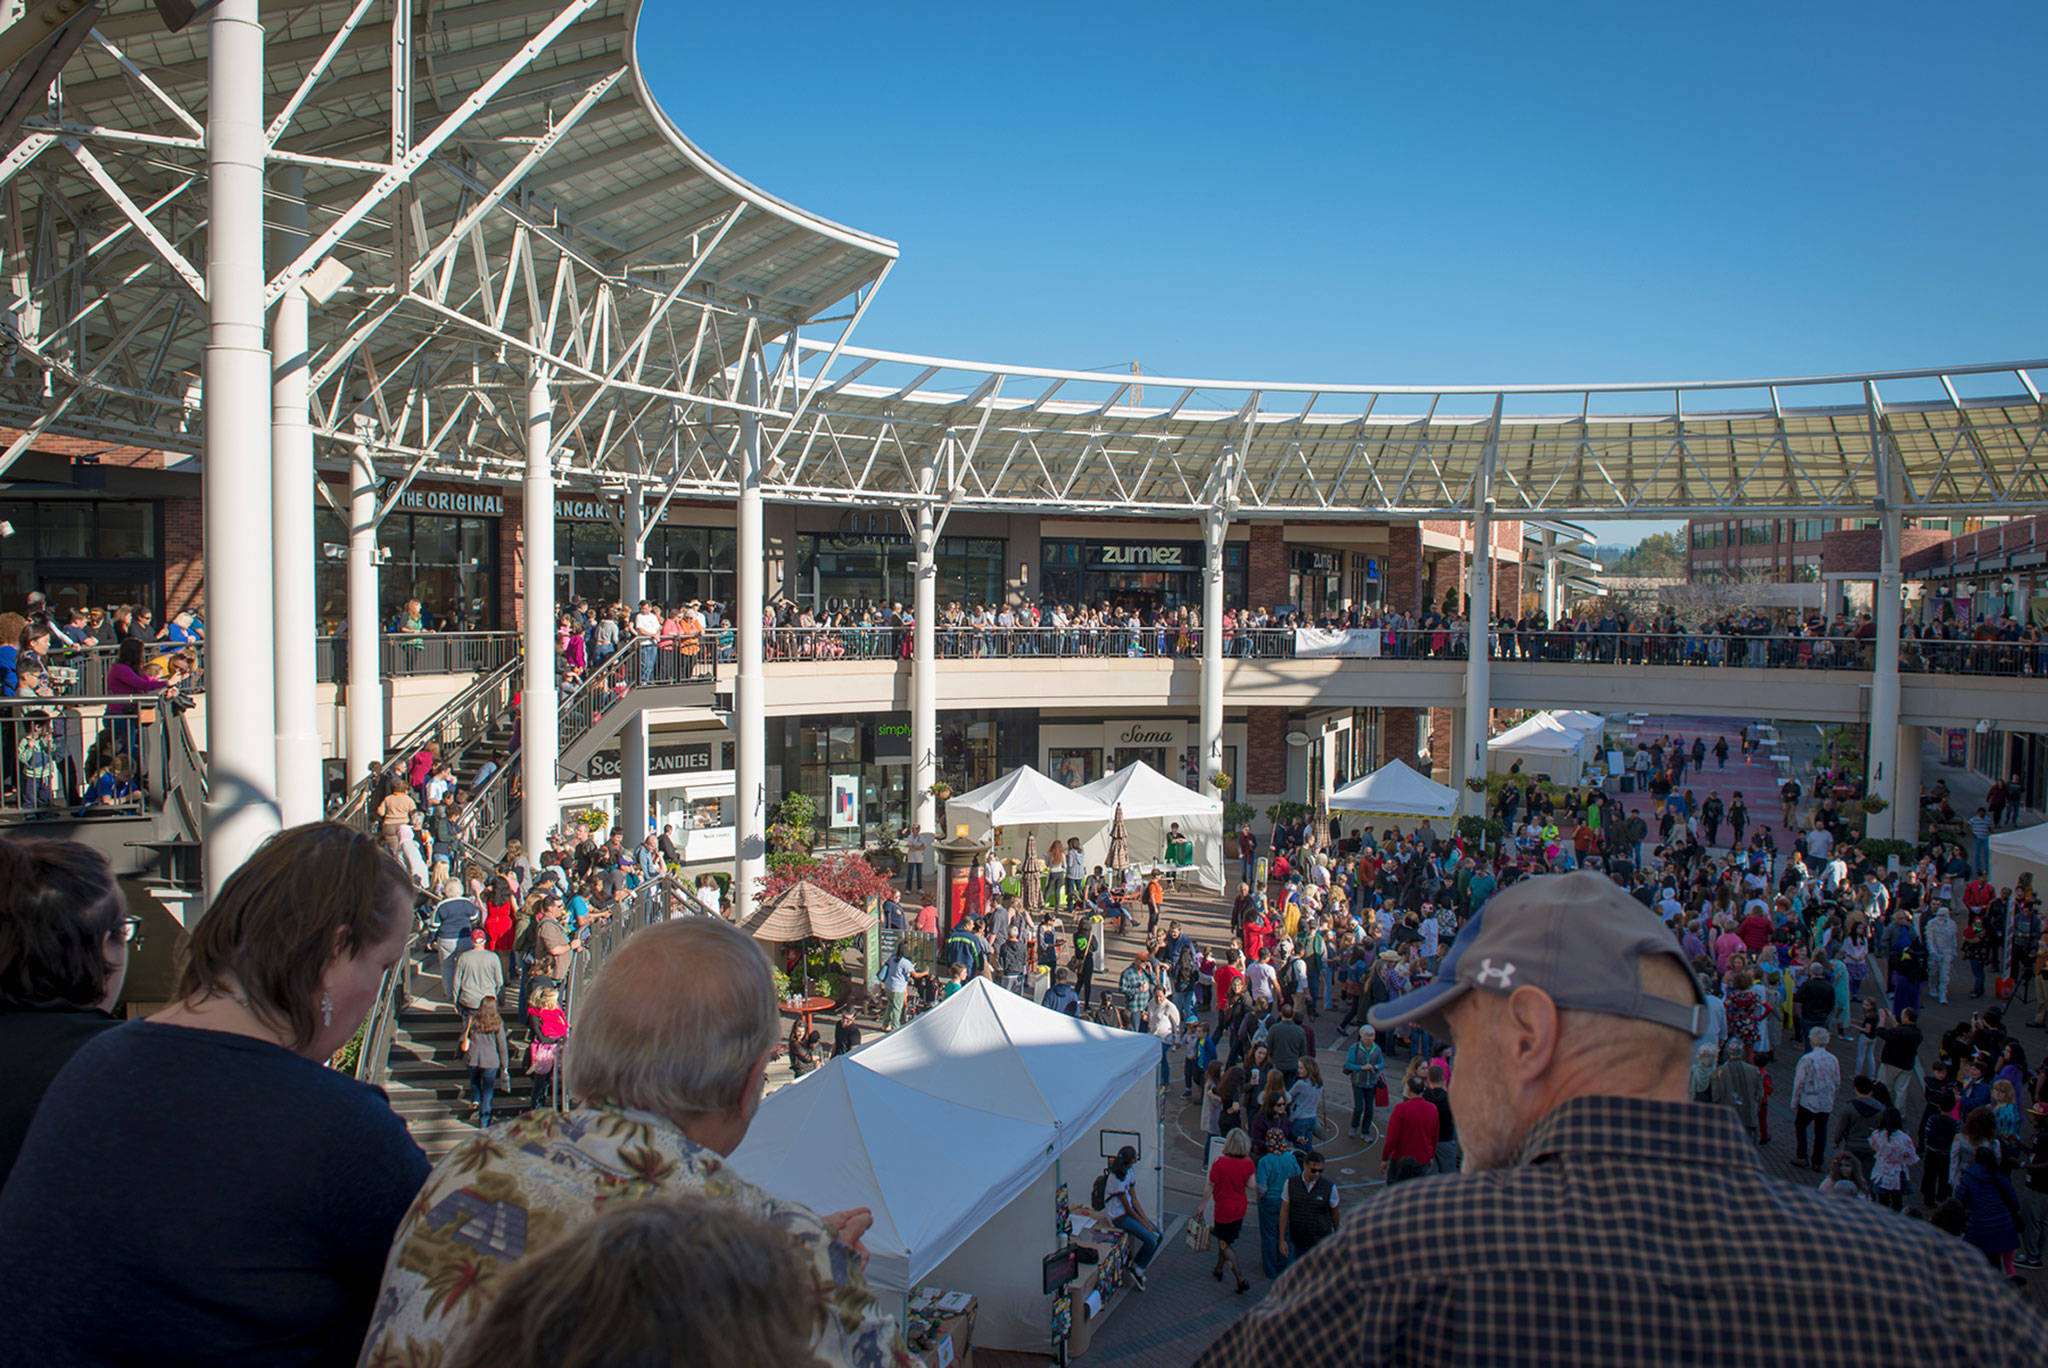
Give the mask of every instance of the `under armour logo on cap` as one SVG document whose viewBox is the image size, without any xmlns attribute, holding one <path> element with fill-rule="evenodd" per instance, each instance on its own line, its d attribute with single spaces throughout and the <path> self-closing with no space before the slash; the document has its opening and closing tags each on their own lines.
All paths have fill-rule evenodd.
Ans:
<svg viewBox="0 0 2048 1368">
<path fill-rule="evenodd" d="M 1495 986 L 1505 989 L 1511 986 L 1516 966 L 1511 962 L 1497 968 L 1490 957 L 1482 961 L 1475 979 L 1476 984 L 1483 986 Z"/>
</svg>

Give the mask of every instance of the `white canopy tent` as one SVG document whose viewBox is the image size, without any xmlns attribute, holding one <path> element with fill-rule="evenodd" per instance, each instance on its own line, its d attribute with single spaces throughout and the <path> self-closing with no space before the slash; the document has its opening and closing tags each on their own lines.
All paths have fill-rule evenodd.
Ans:
<svg viewBox="0 0 2048 1368">
<path fill-rule="evenodd" d="M 2015 886 L 2021 873 L 2033 873 L 2037 887 L 2048 887 L 2048 823 L 1995 833 L 1989 839 L 1991 854 L 1990 878 L 1993 884 L 2001 888 Z"/>
<path fill-rule="evenodd" d="M 1568 709 L 1553 710 L 1550 714 L 1554 719 L 1567 727 L 1599 737 L 1603 735 L 1607 720 L 1603 715 L 1582 710 Z"/>
<path fill-rule="evenodd" d="M 867 1279 L 885 1297 L 932 1285 L 972 1292 L 979 1300 L 975 1347 L 1043 1353 L 1050 1343 L 1051 1298 L 1041 1293 L 1041 1260 L 1056 1249 L 1056 1189 L 1064 1181 L 1075 1204 L 1084 1206 L 1094 1177 L 1124 1143 L 1139 1149 L 1140 1200 L 1156 1219 L 1163 1205 L 1157 1040 L 1054 1013 L 978 978 L 932 1012 L 767 1097 L 731 1163 L 741 1175 L 768 1191 L 822 1213 L 863 1206 L 873 1211 Z"/>
<path fill-rule="evenodd" d="M 1422 774 L 1397 759 L 1373 772 L 1336 789 L 1328 799 L 1329 810 L 1410 817 L 1448 818 L 1456 811 L 1459 801 L 1457 791 Z"/>
<path fill-rule="evenodd" d="M 1592 762 L 1598 753 L 1599 735 L 1568 726 L 1547 713 L 1539 713 L 1488 741 L 1489 771 L 1504 772 L 1520 761 L 1523 774 L 1543 775 L 1559 782 L 1577 782 L 1583 766 Z"/>
<path fill-rule="evenodd" d="M 1081 790 L 1063 786 L 1028 765 L 991 783 L 946 801 L 947 822 L 965 825 L 970 838 L 989 841 L 992 831 L 1002 831 L 994 846 L 996 855 L 1022 859 L 1027 830 L 1040 834 L 1040 854 L 1051 864 L 1050 840 L 1081 839 L 1085 852 L 1094 838 L 1101 836 L 1100 850 L 1106 852 L 1108 829 L 1114 810 Z M 1101 862 L 1102 855 L 1096 854 L 1090 864 Z"/>
<path fill-rule="evenodd" d="M 1193 846 L 1192 876 L 1206 888 L 1220 891 L 1223 886 L 1222 818 L 1223 804 L 1219 797 L 1199 793 L 1162 775 L 1140 760 L 1075 791 L 1097 799 L 1112 812 L 1122 807 L 1128 847 L 1134 866 L 1143 869 L 1165 865 L 1167 836 L 1176 822 Z M 1107 859 L 1109 833 L 1107 828 L 1084 842 L 1083 849 L 1091 866 Z"/>
</svg>

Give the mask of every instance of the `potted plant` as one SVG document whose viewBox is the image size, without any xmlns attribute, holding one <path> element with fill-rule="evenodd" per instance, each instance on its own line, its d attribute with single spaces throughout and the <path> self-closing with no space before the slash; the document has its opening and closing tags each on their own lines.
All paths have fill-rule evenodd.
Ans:
<svg viewBox="0 0 2048 1368">
<path fill-rule="evenodd" d="M 1890 804 L 1886 799 L 1879 795 L 1871 794 L 1861 799 L 1859 804 L 1863 812 L 1870 815 L 1876 815 L 1886 810 Z"/>
<path fill-rule="evenodd" d="M 943 802 L 952 796 L 952 790 L 949 784 L 942 780 L 930 785 L 928 791 L 932 797 Z"/>
<path fill-rule="evenodd" d="M 1467 778 L 1464 782 L 1466 788 L 1476 794 L 1485 792 L 1487 788 L 1487 781 L 1482 777 L 1473 776 Z"/>
<path fill-rule="evenodd" d="M 877 843 L 866 851 L 867 860 L 879 871 L 893 875 L 901 871 L 903 862 L 903 850 L 893 834 L 885 830 Z"/>
<path fill-rule="evenodd" d="M 1209 775 L 1209 783 L 1220 792 L 1228 790 L 1232 784 L 1232 776 L 1222 771 L 1218 771 Z"/>
</svg>

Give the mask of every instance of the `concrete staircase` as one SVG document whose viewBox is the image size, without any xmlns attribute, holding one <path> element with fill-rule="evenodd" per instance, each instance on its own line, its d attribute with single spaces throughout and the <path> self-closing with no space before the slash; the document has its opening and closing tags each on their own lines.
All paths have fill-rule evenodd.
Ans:
<svg viewBox="0 0 2048 1368">
<path fill-rule="evenodd" d="M 410 981 L 413 991 L 393 1033 L 385 1088 L 392 1106 L 431 1160 L 438 1161 L 456 1144 L 476 1131 L 473 1105 L 468 1092 L 468 1071 L 458 1052 L 463 1017 L 445 997 L 439 973 L 431 967 L 435 956 L 427 955 L 427 971 L 415 969 Z M 514 1071 L 515 1097 L 501 1091 L 493 1102 L 494 1121 L 526 1109 L 527 1080 Z M 516 1054 L 524 1043 L 524 1028 L 508 1018 L 508 1037 Z"/>
</svg>

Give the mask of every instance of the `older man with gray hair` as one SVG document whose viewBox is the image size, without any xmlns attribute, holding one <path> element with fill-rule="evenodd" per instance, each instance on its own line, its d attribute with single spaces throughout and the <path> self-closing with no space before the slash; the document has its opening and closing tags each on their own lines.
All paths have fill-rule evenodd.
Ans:
<svg viewBox="0 0 2048 1368">
<path fill-rule="evenodd" d="M 567 1112 L 540 1111 L 496 1125 L 453 1150 L 431 1174 L 393 1242 L 361 1365 L 440 1361 L 451 1356 L 481 1317 L 513 1264 L 612 1204 L 651 1197 L 701 1195 L 771 1223 L 785 1234 L 810 1268 L 829 1312 L 814 1348 L 818 1363 L 849 1368 L 907 1368 L 911 1363 L 896 1323 L 880 1311 L 864 1280 L 861 1235 L 872 1221 L 865 1209 L 825 1216 L 764 1193 L 738 1177 L 724 1162 L 745 1136 L 759 1104 L 767 1062 L 781 1032 L 769 966 L 757 942 L 720 918 L 692 918 L 659 923 L 630 936 L 581 996 L 563 1062 L 565 1092 L 575 1103 Z"/>
</svg>

